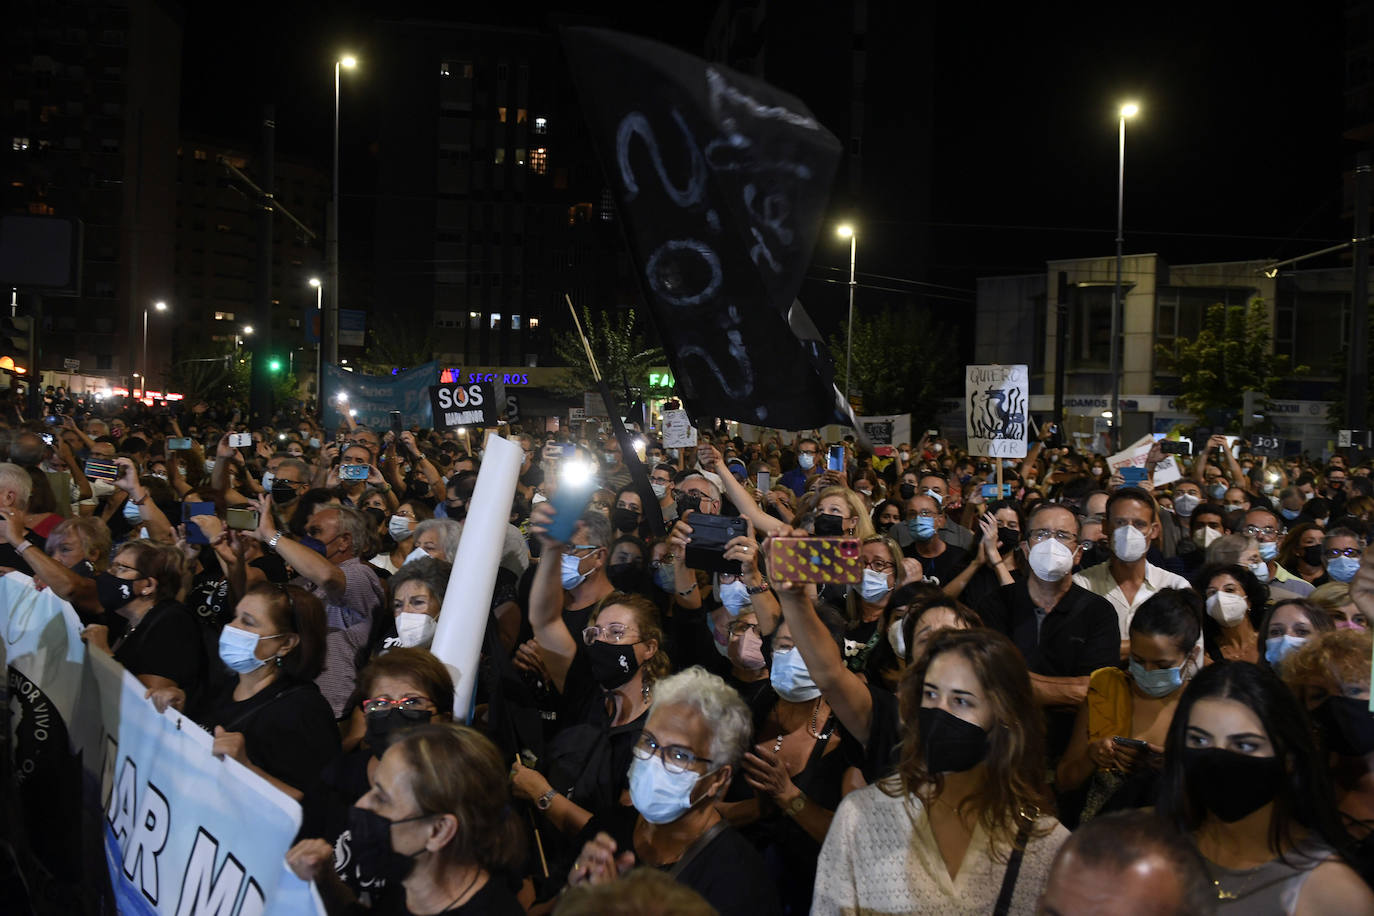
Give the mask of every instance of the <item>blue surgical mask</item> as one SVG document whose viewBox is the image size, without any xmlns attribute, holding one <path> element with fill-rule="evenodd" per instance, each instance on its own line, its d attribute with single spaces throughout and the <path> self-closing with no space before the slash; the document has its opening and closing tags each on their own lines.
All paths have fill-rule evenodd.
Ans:
<svg viewBox="0 0 1374 916">
<path fill-rule="evenodd" d="M 1265 657 L 1271 667 L 1275 667 L 1294 650 L 1306 642 L 1306 638 L 1285 635 L 1283 636 L 1271 637 L 1266 640 Z"/>
<path fill-rule="evenodd" d="M 667 770 L 660 757 L 656 756 L 646 760 L 636 757 L 632 759 L 629 774 L 629 790 L 633 806 L 649 824 L 666 824 L 677 820 L 692 808 L 691 794 L 701 775 L 691 770 L 673 774 Z"/>
<path fill-rule="evenodd" d="M 1133 659 L 1129 664 L 1129 671 L 1138 688 L 1148 696 L 1158 699 L 1174 692 L 1182 686 L 1182 666 L 1163 669 L 1147 670 Z"/>
<path fill-rule="evenodd" d="M 122 513 L 125 519 L 132 523 L 138 523 L 141 519 L 141 512 L 140 507 L 133 504 L 131 500 L 126 500 L 122 509 Z"/>
<path fill-rule="evenodd" d="M 322 556 L 327 556 L 327 545 L 318 539 L 308 535 L 299 539 L 300 544 L 316 552 Z"/>
<path fill-rule="evenodd" d="M 927 541 L 933 538 L 936 530 L 933 518 L 918 516 L 907 520 L 908 530 L 912 537 L 919 541 Z"/>
<path fill-rule="evenodd" d="M 1293 509 L 1281 508 L 1280 511 L 1281 516 L 1287 521 L 1293 521 L 1299 517 L 1302 511 L 1298 509 Z"/>
<path fill-rule="evenodd" d="M 744 583 L 737 579 L 735 581 L 725 584 L 719 585 L 718 590 L 720 601 L 732 618 L 737 616 L 743 608 L 751 604 L 751 598 Z"/>
<path fill-rule="evenodd" d="M 576 588 L 586 579 L 586 575 L 579 571 L 581 559 L 571 554 L 564 553 L 561 558 L 561 584 L 563 589 L 572 590 Z"/>
<path fill-rule="evenodd" d="M 860 590 L 863 600 L 871 604 L 875 604 L 881 601 L 891 592 L 892 588 L 888 581 L 887 573 L 880 573 L 871 569 L 864 569 L 863 578 Z"/>
<path fill-rule="evenodd" d="M 810 470 L 814 467 L 815 461 L 815 456 L 808 453 L 801 453 L 798 457 L 798 461 L 799 467 L 803 470 Z"/>
<path fill-rule="evenodd" d="M 1328 575 L 1334 580 L 1347 583 L 1351 581 L 1360 567 L 1360 558 L 1340 556 L 1328 561 L 1326 568 Z"/>
<path fill-rule="evenodd" d="M 821 695 L 821 690 L 815 684 L 799 651 L 795 647 L 787 650 L 774 650 L 770 675 L 770 681 L 775 692 L 783 699 L 790 702 L 804 702 L 816 699 Z"/>
<path fill-rule="evenodd" d="M 228 668 L 242 675 L 250 673 L 263 666 L 266 662 L 256 656 L 256 648 L 261 638 L 258 634 L 242 629 L 231 624 L 223 626 L 219 640 L 218 651 L 221 659 Z"/>
<path fill-rule="evenodd" d="M 403 516 L 393 515 L 388 519 L 388 531 L 392 538 L 398 542 L 403 541 L 411 537 L 411 519 Z"/>
<path fill-rule="evenodd" d="M 1262 559 L 1269 561 L 1273 560 L 1277 557 L 1278 549 L 1277 542 L 1271 541 L 1261 541 L 1259 544 L 1259 552 Z"/>
<path fill-rule="evenodd" d="M 1261 583 L 1267 583 L 1270 577 L 1270 575 L 1267 563 L 1262 559 L 1258 563 L 1251 565 L 1249 569 Z"/>
<path fill-rule="evenodd" d="M 1223 498 L 1228 488 L 1225 484 L 1216 484 L 1209 488 L 1209 492 L 1213 499 L 1218 500 Z"/>
<path fill-rule="evenodd" d="M 672 564 L 665 563 L 657 568 L 654 572 L 654 580 L 656 585 L 664 592 L 673 592 L 676 588 L 676 584 L 675 569 Z"/>
</svg>

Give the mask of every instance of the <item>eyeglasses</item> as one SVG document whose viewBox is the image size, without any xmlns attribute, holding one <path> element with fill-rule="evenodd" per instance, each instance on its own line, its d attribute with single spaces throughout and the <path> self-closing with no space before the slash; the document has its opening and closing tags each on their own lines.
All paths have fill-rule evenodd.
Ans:
<svg viewBox="0 0 1374 916">
<path fill-rule="evenodd" d="M 118 570 L 122 570 L 133 573 L 137 577 L 141 575 L 138 569 L 129 565 L 117 562 L 111 562 L 108 568 L 112 573 Z"/>
<path fill-rule="evenodd" d="M 938 516 L 940 514 L 936 511 L 925 509 L 915 511 L 914 515 L 918 517 L 932 519 Z"/>
<path fill-rule="evenodd" d="M 1329 559 L 1334 559 L 1342 556 L 1350 558 L 1358 558 L 1362 553 L 1362 548 L 1352 548 L 1343 549 L 1331 548 L 1324 550 L 1324 556 Z"/>
<path fill-rule="evenodd" d="M 658 755 L 668 773 L 681 774 L 697 764 L 711 765 L 712 760 L 697 755 L 688 748 L 677 745 L 661 746 L 649 731 L 643 729 L 632 750 L 635 757 L 646 761 Z"/>
<path fill-rule="evenodd" d="M 730 636 L 741 636 L 750 631 L 759 632 L 759 628 L 757 623 L 736 620 L 731 622 L 726 630 Z"/>
<path fill-rule="evenodd" d="M 1068 546 L 1076 545 L 1078 541 L 1078 534 L 1069 531 L 1042 528 L 1030 530 L 1026 540 L 1033 545 L 1038 544 L 1052 537 L 1062 543 Z"/>
<path fill-rule="evenodd" d="M 1243 533 L 1252 537 L 1262 538 L 1271 540 L 1275 538 L 1279 532 L 1279 529 L 1273 526 L 1269 526 L 1261 527 L 1253 525 L 1249 525 L 1242 529 Z"/>
<path fill-rule="evenodd" d="M 424 711 L 433 706 L 432 700 L 427 697 L 416 695 L 410 695 L 395 699 L 388 697 L 376 697 L 365 699 L 362 705 L 364 713 L 368 715 L 385 713 L 393 708 L 406 712 Z"/>
<path fill-rule="evenodd" d="M 620 645 L 626 636 L 635 635 L 625 624 L 613 623 L 603 627 L 594 625 L 586 627 L 582 632 L 583 641 L 585 645 L 590 646 L 604 637 L 604 641 Z"/>
<path fill-rule="evenodd" d="M 889 561 L 878 559 L 873 559 L 864 564 L 866 568 L 881 573 L 885 573 L 891 571 L 895 566 Z"/>
</svg>

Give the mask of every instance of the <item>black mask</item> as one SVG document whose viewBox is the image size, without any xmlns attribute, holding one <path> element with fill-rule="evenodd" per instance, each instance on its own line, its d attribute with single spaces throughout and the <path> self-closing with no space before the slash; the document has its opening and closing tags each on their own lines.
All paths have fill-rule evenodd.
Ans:
<svg viewBox="0 0 1374 916">
<path fill-rule="evenodd" d="M 369 810 L 353 806 L 348 810 L 347 821 L 353 854 L 361 873 L 366 876 L 385 880 L 389 883 L 398 882 L 406 877 L 413 868 L 415 856 L 424 851 L 424 847 L 411 854 L 398 853 L 392 846 L 391 828 L 395 825 L 434 816 L 424 815 L 392 821 Z"/>
<path fill-rule="evenodd" d="M 446 515 L 447 518 L 459 521 L 464 521 L 467 514 L 468 508 L 467 502 L 465 501 L 454 501 L 445 503 Z"/>
<path fill-rule="evenodd" d="M 408 499 L 421 500 L 429 499 L 431 490 L 429 482 L 421 480 L 413 480 L 407 485 L 405 494 Z"/>
<path fill-rule="evenodd" d="M 1020 533 L 1012 529 L 1003 527 L 998 530 L 999 551 L 1004 554 L 1013 550 L 1020 544 Z"/>
<path fill-rule="evenodd" d="M 835 537 L 842 536 L 844 519 L 838 516 L 823 513 L 815 516 L 813 530 L 814 535 L 818 537 Z"/>
<path fill-rule="evenodd" d="M 933 773 L 968 771 L 983 761 L 989 752 L 987 732 L 978 726 L 940 709 L 932 707 L 921 707 L 918 714 L 919 736 L 928 770 Z"/>
<path fill-rule="evenodd" d="M 1193 798 L 1227 824 L 1238 821 L 1272 801 L 1282 787 L 1283 769 L 1278 757 L 1255 757 L 1218 748 L 1183 748 L 1182 761 L 1185 779 Z"/>
<path fill-rule="evenodd" d="M 380 758 L 394 738 L 398 737 L 400 732 L 412 727 L 428 723 L 434 714 L 429 710 L 405 710 L 393 707 L 381 713 L 370 713 L 365 716 L 366 728 L 366 739 L 374 757 Z"/>
<path fill-rule="evenodd" d="M 631 562 L 610 565 L 606 567 L 607 576 L 612 585 L 619 591 L 630 593 L 640 593 L 644 591 L 644 567 L 637 563 Z"/>
<path fill-rule="evenodd" d="M 115 611 L 130 603 L 135 597 L 133 585 L 136 580 L 128 580 L 120 578 L 105 571 L 96 577 L 97 596 L 100 604 L 106 611 Z"/>
<path fill-rule="evenodd" d="M 690 511 L 700 511 L 700 506 L 701 500 L 699 495 L 691 492 L 679 492 L 676 497 L 676 505 L 679 517 L 683 516 Z"/>
<path fill-rule="evenodd" d="M 292 483 L 285 480 L 277 479 L 273 481 L 271 492 L 274 503 L 281 505 L 289 504 L 297 498 L 296 490 Z"/>
<path fill-rule="evenodd" d="M 1370 712 L 1367 700 L 1338 696 L 1332 696 L 1316 706 L 1311 713 L 1311 717 L 1323 733 L 1328 750 L 1342 756 L 1357 757 L 1374 752 L 1374 715 Z"/>
<path fill-rule="evenodd" d="M 1321 568 L 1322 564 L 1322 545 L 1313 545 L 1303 549 L 1302 559 L 1308 566 Z"/>
<path fill-rule="evenodd" d="M 536 465 L 532 465 L 528 471 L 521 475 L 520 482 L 527 487 L 533 487 L 542 484 L 544 480 L 544 474 L 543 469 Z"/>
<path fill-rule="evenodd" d="M 1110 559 L 1111 556 L 1110 549 L 1094 543 L 1092 545 L 1084 548 L 1081 555 L 1078 568 L 1081 570 L 1097 565 Z"/>
<path fill-rule="evenodd" d="M 640 666 L 634 651 L 633 644 L 616 644 L 596 641 L 585 647 L 593 678 L 606 691 L 614 690 L 631 680 Z"/>
<path fill-rule="evenodd" d="M 368 507 L 361 510 L 368 519 L 374 529 L 379 528 L 386 524 L 387 520 L 386 514 L 381 510 L 372 507 Z"/>
<path fill-rule="evenodd" d="M 899 486 L 899 494 L 903 500 L 907 500 L 913 497 L 916 493 L 916 489 L 915 485 L 908 483 L 901 483 Z"/>
<path fill-rule="evenodd" d="M 610 519 L 613 526 L 617 531 L 632 531 L 638 528 L 639 522 L 639 515 L 635 510 L 618 507 L 612 508 Z"/>
</svg>

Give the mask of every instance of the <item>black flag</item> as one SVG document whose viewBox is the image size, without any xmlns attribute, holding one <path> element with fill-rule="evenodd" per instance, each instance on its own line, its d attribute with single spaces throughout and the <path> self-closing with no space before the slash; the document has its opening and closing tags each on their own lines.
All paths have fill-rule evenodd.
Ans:
<svg viewBox="0 0 1374 916">
<path fill-rule="evenodd" d="M 652 41 L 605 30 L 575 28 L 563 32 L 572 72 L 635 259 L 638 275 L 686 409 L 695 417 L 714 416 L 785 429 L 809 428 L 829 422 L 835 409 L 831 366 L 792 332 L 787 317 L 814 247 L 830 184 L 843 148 L 799 101 L 764 83 Z"/>
</svg>

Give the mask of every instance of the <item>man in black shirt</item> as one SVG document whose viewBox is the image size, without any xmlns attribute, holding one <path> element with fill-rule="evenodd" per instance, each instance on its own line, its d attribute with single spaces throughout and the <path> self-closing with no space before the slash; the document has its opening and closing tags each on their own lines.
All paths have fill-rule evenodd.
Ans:
<svg viewBox="0 0 1374 916">
<path fill-rule="evenodd" d="M 1026 658 L 1036 701 L 1046 708 L 1050 755 L 1057 757 L 1066 744 L 1077 707 L 1085 700 L 1091 672 L 1119 663 L 1119 625 L 1116 612 L 1107 600 L 1075 584 L 1070 574 L 1080 551 L 1078 515 L 1065 506 L 1043 503 L 1034 510 L 1027 523 L 1028 534 L 1021 546 L 1027 553 L 1031 576 L 1003 587 L 977 608 L 986 625 L 1008 635 Z"/>
</svg>

